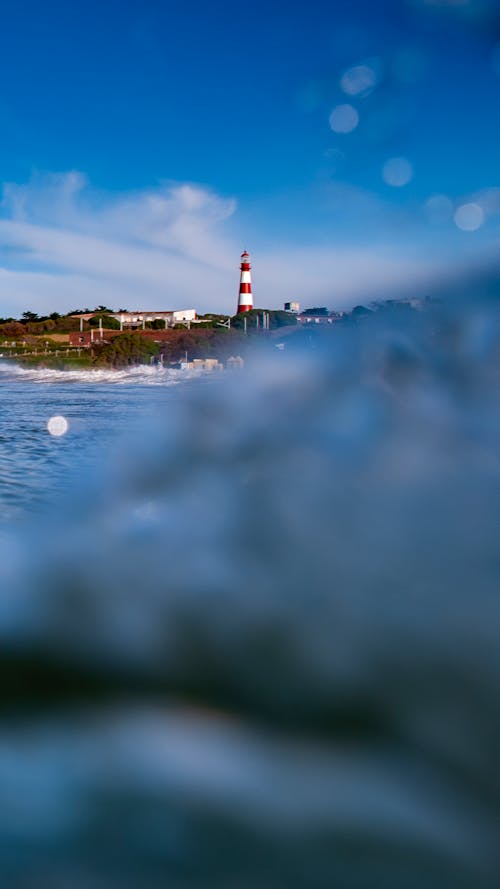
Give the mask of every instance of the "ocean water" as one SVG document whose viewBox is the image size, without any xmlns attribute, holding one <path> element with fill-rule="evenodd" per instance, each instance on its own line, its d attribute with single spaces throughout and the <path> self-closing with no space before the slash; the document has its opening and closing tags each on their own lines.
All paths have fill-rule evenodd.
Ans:
<svg viewBox="0 0 500 889">
<path fill-rule="evenodd" d="M 0 885 L 15 889 L 178 889 L 444 889 L 494 889 L 500 882 L 498 831 L 500 787 L 500 559 L 500 308 L 497 298 L 442 301 L 419 313 L 385 313 L 344 328 L 307 351 L 255 356 L 242 373 L 186 382 L 150 370 L 95 377 L 2 370 L 4 439 L 4 530 L 0 538 Z M 68 435 L 54 441 L 45 430 L 48 417 L 61 412 L 70 420 Z"/>
<path fill-rule="evenodd" d="M 168 409 L 164 393 L 172 387 L 186 384 L 190 378 L 185 372 L 157 367 L 140 367 L 123 370 L 60 371 L 44 369 L 29 369 L 0 360 L 0 529 L 47 510 L 61 492 L 77 485 L 88 472 L 103 464 L 114 446 L 124 434 L 129 435 L 157 411 Z M 59 437 L 50 436 L 47 427 L 49 418 L 63 415 L 68 422 L 68 433 Z"/>
</svg>

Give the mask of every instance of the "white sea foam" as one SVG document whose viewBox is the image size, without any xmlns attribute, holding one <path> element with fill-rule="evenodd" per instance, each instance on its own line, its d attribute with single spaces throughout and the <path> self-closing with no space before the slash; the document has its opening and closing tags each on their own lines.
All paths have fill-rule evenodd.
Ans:
<svg viewBox="0 0 500 889">
<path fill-rule="evenodd" d="M 20 379 L 35 383 L 88 383 L 97 384 L 101 383 L 112 384 L 173 385 L 195 376 L 196 372 L 164 367 L 157 365 L 140 365 L 122 369 L 97 368 L 93 369 L 68 369 L 62 370 L 46 368 L 32 368 L 0 361 L 0 372 L 4 380 L 10 377 L 14 379 Z"/>
</svg>

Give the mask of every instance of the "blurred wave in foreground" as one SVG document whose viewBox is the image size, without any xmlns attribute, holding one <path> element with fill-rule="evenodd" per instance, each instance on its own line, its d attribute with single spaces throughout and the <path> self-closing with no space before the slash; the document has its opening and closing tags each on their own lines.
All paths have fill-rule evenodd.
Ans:
<svg viewBox="0 0 500 889">
<path fill-rule="evenodd" d="M 335 886 L 368 889 L 498 886 L 500 628 L 498 535 L 500 520 L 500 308 L 497 300 L 435 304 L 419 312 L 380 312 L 334 332 L 313 351 L 259 358 L 241 374 L 176 390 L 165 416 L 158 414 L 46 520 L 5 543 L 1 554 L 2 718 L 0 738 L 0 883 L 5 886 L 63 889 L 193 887 L 286 889 Z"/>
</svg>

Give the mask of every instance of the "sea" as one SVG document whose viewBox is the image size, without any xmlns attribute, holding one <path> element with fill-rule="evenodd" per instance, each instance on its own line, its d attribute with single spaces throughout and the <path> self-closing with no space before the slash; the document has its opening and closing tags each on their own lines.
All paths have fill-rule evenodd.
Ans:
<svg viewBox="0 0 500 889">
<path fill-rule="evenodd" d="M 9 889 L 348 889 L 491 889 L 500 885 L 499 824 L 500 674 L 500 303 L 476 297 L 466 302 L 433 301 L 423 312 L 380 312 L 339 330 L 321 347 L 256 356 L 239 372 L 194 378 L 162 368 L 61 372 L 0 365 L 0 886 Z"/>
<path fill-rule="evenodd" d="M 0 360 L 0 530 L 43 512 L 56 504 L 58 496 L 80 480 L 84 474 L 110 458 L 115 444 L 154 415 L 165 410 L 168 389 L 184 385 L 194 378 L 189 372 L 155 366 L 140 366 L 123 370 L 73 370 L 29 369 Z M 49 433 L 49 420 L 54 417 L 64 417 L 67 422 L 67 431 L 60 436 Z"/>
</svg>

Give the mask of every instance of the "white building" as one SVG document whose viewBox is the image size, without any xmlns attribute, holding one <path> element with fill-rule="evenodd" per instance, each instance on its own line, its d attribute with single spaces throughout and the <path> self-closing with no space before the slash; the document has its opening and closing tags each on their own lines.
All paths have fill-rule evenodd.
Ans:
<svg viewBox="0 0 500 889">
<path fill-rule="evenodd" d="M 196 320 L 196 311 L 193 309 L 185 309 L 183 310 L 161 311 L 151 311 L 141 310 L 129 312 L 124 312 L 110 313 L 111 317 L 115 318 L 123 328 L 126 327 L 140 325 L 158 320 L 163 321 L 166 327 L 171 326 L 177 323 L 191 322 Z"/>
</svg>

